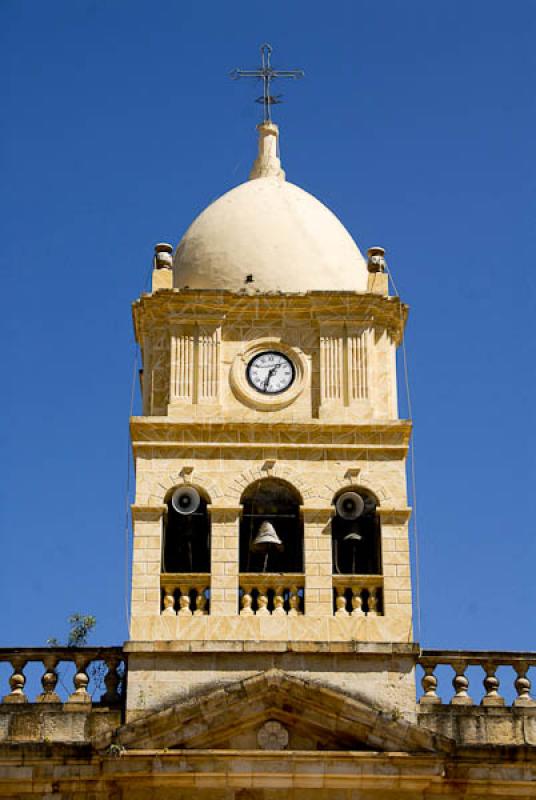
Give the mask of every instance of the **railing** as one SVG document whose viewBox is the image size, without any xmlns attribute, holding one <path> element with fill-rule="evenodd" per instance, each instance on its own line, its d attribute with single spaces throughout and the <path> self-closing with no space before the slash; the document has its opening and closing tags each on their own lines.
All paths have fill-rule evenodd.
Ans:
<svg viewBox="0 0 536 800">
<path fill-rule="evenodd" d="M 304 574 L 289 574 L 241 573 L 240 578 L 240 616 L 270 616 L 297 616 L 302 614 L 304 609 Z"/>
<path fill-rule="evenodd" d="M 455 651 L 423 650 L 418 661 L 424 672 L 421 681 L 423 693 L 419 700 L 420 706 L 447 703 L 454 705 L 473 705 L 474 701 L 469 692 L 470 682 L 466 674 L 468 668 L 477 666 L 481 668 L 484 674 L 482 680 L 483 692 L 476 691 L 481 695 L 480 704 L 486 706 L 505 706 L 505 698 L 499 693 L 500 681 L 496 673 L 500 668 L 510 667 L 516 675 L 513 685 L 516 695 L 512 702 L 513 706 L 531 707 L 536 705 L 530 694 L 531 681 L 527 676 L 529 669 L 536 666 L 536 653 L 489 651 Z M 442 700 L 437 691 L 439 682 L 436 674 L 436 669 L 447 664 L 454 673 L 451 683 L 455 693 L 448 700 Z M 441 689 L 445 688 L 442 681 Z"/>
<path fill-rule="evenodd" d="M 51 647 L 49 648 L 32 648 L 0 649 L 0 662 L 7 662 L 11 665 L 12 673 L 9 679 L 10 692 L 1 698 L 3 703 L 23 703 L 30 702 L 25 692 L 25 687 L 27 678 L 24 669 L 32 662 L 42 663 L 44 670 L 40 678 L 42 692 L 35 697 L 35 702 L 46 703 L 79 703 L 91 705 L 92 701 L 88 686 L 92 680 L 94 691 L 104 690 L 98 701 L 102 706 L 118 706 L 122 701 L 126 664 L 122 649 L 118 647 L 88 648 Z M 74 664 L 73 691 L 69 690 L 63 682 L 65 663 Z"/>
<path fill-rule="evenodd" d="M 379 575 L 333 575 L 333 607 L 334 615 L 340 617 L 370 615 L 370 616 L 383 614 L 383 577 Z"/>
<path fill-rule="evenodd" d="M 162 591 L 161 604 L 161 615 L 186 616 L 201 616 L 209 613 L 210 597 L 210 575 L 206 573 L 193 573 L 189 574 L 175 573 L 163 573 L 161 577 L 161 587 Z"/>
</svg>

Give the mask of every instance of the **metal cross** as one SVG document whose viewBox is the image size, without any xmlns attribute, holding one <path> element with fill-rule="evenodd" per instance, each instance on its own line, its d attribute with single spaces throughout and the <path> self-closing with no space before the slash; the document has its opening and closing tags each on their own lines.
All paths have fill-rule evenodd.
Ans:
<svg viewBox="0 0 536 800">
<path fill-rule="evenodd" d="M 272 67 L 271 62 L 271 58 L 272 48 L 270 44 L 266 43 L 260 47 L 262 66 L 255 70 L 248 70 L 234 69 L 231 73 L 232 79 L 238 79 L 244 77 L 262 79 L 263 83 L 263 95 L 255 100 L 257 102 L 262 103 L 264 107 L 264 122 L 271 122 L 271 106 L 280 102 L 281 95 L 274 96 L 270 94 L 271 83 L 274 79 L 283 77 L 286 78 L 298 79 L 304 77 L 304 71 L 300 69 L 288 70 L 277 70 Z"/>
</svg>

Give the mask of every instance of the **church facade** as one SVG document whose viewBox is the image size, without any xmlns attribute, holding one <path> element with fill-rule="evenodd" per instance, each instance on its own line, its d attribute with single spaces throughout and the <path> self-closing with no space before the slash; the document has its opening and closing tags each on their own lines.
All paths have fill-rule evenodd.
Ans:
<svg viewBox="0 0 536 800">
<path fill-rule="evenodd" d="M 142 354 L 142 414 L 130 420 L 135 473 L 130 639 L 120 648 L 0 650 L 1 660 L 11 663 L 9 690 L 0 706 L 0 797 L 117 798 L 205 798 L 213 800 L 390 800 L 439 797 L 536 797 L 536 709 L 529 676 L 536 654 L 421 650 L 413 631 L 406 463 L 412 424 L 398 416 L 396 351 L 403 338 L 408 308 L 390 293 L 383 249 L 372 246 L 365 259 L 340 221 L 314 197 L 286 180 L 278 154 L 278 127 L 269 120 L 258 127 L 259 149 L 249 180 L 219 198 L 197 217 L 175 250 L 168 244 L 156 245 L 151 292 L 141 296 L 133 306 L 134 332 Z M 31 661 L 43 664 L 42 691 L 33 699 L 28 694 L 25 670 Z M 72 692 L 63 697 L 58 687 L 61 663 L 72 662 Z M 94 663 L 106 666 L 100 698 L 88 692 Z M 504 699 L 499 680 L 507 667 L 512 677 Z"/>
</svg>

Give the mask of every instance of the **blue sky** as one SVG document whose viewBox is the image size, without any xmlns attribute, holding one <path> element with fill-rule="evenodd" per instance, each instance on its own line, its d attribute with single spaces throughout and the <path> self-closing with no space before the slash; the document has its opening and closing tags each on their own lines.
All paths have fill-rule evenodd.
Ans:
<svg viewBox="0 0 536 800">
<path fill-rule="evenodd" d="M 3 365 L 0 522 L 2 530 L 1 645 L 39 645 L 66 632 L 66 617 L 74 611 L 96 614 L 98 625 L 94 641 L 117 644 L 126 638 L 124 514 L 128 446 L 127 431 L 134 353 L 130 304 L 146 287 L 154 242 L 177 242 L 195 215 L 215 197 L 245 178 L 255 154 L 256 86 L 228 80 L 229 69 L 257 65 L 259 44 L 272 42 L 274 66 L 305 68 L 306 80 L 275 87 L 286 97 L 274 116 L 281 126 L 281 152 L 288 178 L 318 196 L 338 214 L 364 252 L 372 244 L 383 245 L 402 297 L 411 307 L 407 345 L 414 415 L 420 549 L 421 642 L 425 647 L 534 649 L 532 618 L 536 600 L 534 524 L 535 440 L 534 230 L 536 174 L 534 158 L 536 6 L 533 1 L 457 0 L 361 0 L 350 2 L 179 2 L 168 0 L 4 0 L 0 5 L 0 72 L 3 90 L 2 181 Z"/>
</svg>

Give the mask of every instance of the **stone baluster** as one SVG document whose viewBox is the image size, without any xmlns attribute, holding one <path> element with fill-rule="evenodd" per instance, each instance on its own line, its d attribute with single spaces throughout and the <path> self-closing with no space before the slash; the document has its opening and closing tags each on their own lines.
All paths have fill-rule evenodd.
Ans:
<svg viewBox="0 0 536 800">
<path fill-rule="evenodd" d="M 256 616 L 265 616 L 270 615 L 270 611 L 268 609 L 268 601 L 267 586 L 259 586 L 258 589 L 257 607 Z"/>
<path fill-rule="evenodd" d="M 284 587 L 279 586 L 275 588 L 274 601 L 274 606 L 273 615 L 276 616 L 286 615 L 286 611 L 284 607 Z"/>
<path fill-rule="evenodd" d="M 468 665 L 464 662 L 455 662 L 451 665 L 455 672 L 455 675 L 452 681 L 455 693 L 450 702 L 455 705 L 472 705 L 473 702 L 468 693 L 469 681 L 465 675 L 465 671 Z"/>
<path fill-rule="evenodd" d="M 485 676 L 483 683 L 486 693 L 481 701 L 481 705 L 496 706 L 504 706 L 504 699 L 498 692 L 500 682 L 496 675 L 497 665 L 490 662 L 486 662 L 482 665 L 485 672 Z"/>
<path fill-rule="evenodd" d="M 176 615 L 183 617 L 187 617 L 192 616 L 192 612 L 190 608 L 190 597 L 188 591 L 180 589 L 180 593 L 179 604 L 179 609 Z"/>
<path fill-rule="evenodd" d="M 163 606 L 162 615 L 176 615 L 176 612 L 174 608 L 175 600 L 173 592 L 173 588 L 166 586 L 164 589 Z"/>
<path fill-rule="evenodd" d="M 423 666 L 424 674 L 421 680 L 421 685 L 424 692 L 423 696 L 419 700 L 420 704 L 441 704 L 441 699 L 437 694 L 436 689 L 437 691 L 438 680 L 434 673 L 436 666 L 436 664 Z"/>
<path fill-rule="evenodd" d="M 254 614 L 252 607 L 252 602 L 251 587 L 247 587 L 243 589 L 243 593 L 241 599 L 241 606 L 240 615 L 245 616 L 250 616 Z"/>
<path fill-rule="evenodd" d="M 3 703 L 23 703 L 27 702 L 27 698 L 24 692 L 24 688 L 26 680 L 23 670 L 26 664 L 26 659 L 14 657 L 11 660 L 13 671 L 9 679 L 9 684 L 11 689 L 10 693 L 3 698 Z"/>
<path fill-rule="evenodd" d="M 357 586 L 352 586 L 352 597 L 351 601 L 352 605 L 352 616 L 360 616 L 364 614 L 362 607 L 362 603 L 361 588 Z"/>
<path fill-rule="evenodd" d="M 193 613 L 194 616 L 200 616 L 207 615 L 206 604 L 207 606 L 207 599 L 205 595 L 205 590 L 203 586 L 197 586 L 196 589 L 197 593 L 195 603 L 196 607 Z"/>
<path fill-rule="evenodd" d="M 369 590 L 368 603 L 368 615 L 373 616 L 377 615 L 377 591 L 374 587 Z"/>
<path fill-rule="evenodd" d="M 82 654 L 77 654 L 74 656 L 74 660 L 76 667 L 76 672 L 73 678 L 73 682 L 75 689 L 73 693 L 69 695 L 67 703 L 91 703 L 91 698 L 87 690 L 89 679 L 86 670 L 89 663 L 89 658 Z"/>
<path fill-rule="evenodd" d="M 514 668 L 517 674 L 517 677 L 514 683 L 516 689 L 517 695 L 513 703 L 514 706 L 528 707 L 536 705 L 535 700 L 530 696 L 531 682 L 526 674 L 528 670 L 529 666 L 526 662 L 520 662 L 514 665 Z"/>
<path fill-rule="evenodd" d="M 120 659 L 116 656 L 113 656 L 105 658 L 105 663 L 107 667 L 107 671 L 104 677 L 104 683 L 107 691 L 101 696 L 101 702 L 110 705 L 116 705 L 121 701 L 121 697 L 118 691 L 118 689 L 121 679 L 118 670 Z"/>
<path fill-rule="evenodd" d="M 302 614 L 302 611 L 300 609 L 300 599 L 297 586 L 293 586 L 290 588 L 289 601 L 289 607 L 288 616 L 297 616 Z"/>
<path fill-rule="evenodd" d="M 58 657 L 54 655 L 50 655 L 43 659 L 45 670 L 41 678 L 41 682 L 43 691 L 36 699 L 37 702 L 57 703 L 61 702 L 61 699 L 55 690 L 58 682 L 58 675 L 56 669 L 58 661 Z"/>
<path fill-rule="evenodd" d="M 347 600 L 346 596 L 342 587 L 336 587 L 336 594 L 335 605 L 336 607 L 335 616 L 344 617 L 348 617 L 349 613 L 347 610 Z"/>
</svg>

